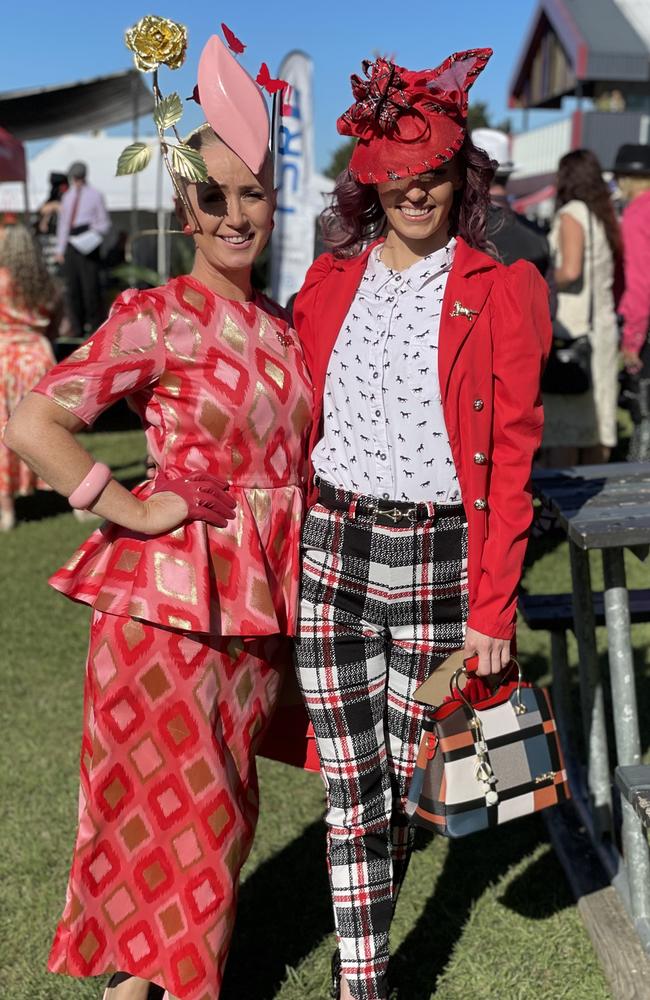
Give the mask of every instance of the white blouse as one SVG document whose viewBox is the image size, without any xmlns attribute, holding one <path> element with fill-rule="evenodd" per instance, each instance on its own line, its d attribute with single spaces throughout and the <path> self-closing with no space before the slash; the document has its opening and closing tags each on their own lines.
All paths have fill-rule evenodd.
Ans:
<svg viewBox="0 0 650 1000">
<path fill-rule="evenodd" d="M 365 272 L 337 339 L 326 376 L 324 407 L 324 434 L 311 455 L 316 474 L 333 485 L 358 493 L 388 500 L 433 500 L 439 503 L 461 503 L 461 496 L 444 420 L 438 374 L 438 339 L 443 297 L 455 249 L 455 240 L 401 272 L 390 270 L 380 259 L 381 245 L 370 253 Z"/>
</svg>

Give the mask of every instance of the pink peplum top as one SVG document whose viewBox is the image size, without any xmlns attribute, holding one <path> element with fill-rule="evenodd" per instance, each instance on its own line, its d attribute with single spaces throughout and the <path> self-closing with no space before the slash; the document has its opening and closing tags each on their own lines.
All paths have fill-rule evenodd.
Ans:
<svg viewBox="0 0 650 1000">
<path fill-rule="evenodd" d="M 236 518 L 222 529 L 194 520 L 163 536 L 145 536 L 105 522 L 49 581 L 62 593 L 106 613 L 132 617 L 177 630 L 222 635 L 294 634 L 297 608 L 300 536 L 312 405 L 311 387 L 297 336 L 289 327 L 279 307 L 260 294 L 245 304 L 221 298 L 191 277 L 185 275 L 151 291 L 128 290 L 118 298 L 106 323 L 64 362 L 49 372 L 35 388 L 89 424 L 117 399 L 127 396 L 143 421 L 148 447 L 159 471 L 173 478 L 203 470 L 228 480 L 237 503 Z M 153 488 L 151 480 L 136 487 L 133 494 L 145 499 Z"/>
</svg>

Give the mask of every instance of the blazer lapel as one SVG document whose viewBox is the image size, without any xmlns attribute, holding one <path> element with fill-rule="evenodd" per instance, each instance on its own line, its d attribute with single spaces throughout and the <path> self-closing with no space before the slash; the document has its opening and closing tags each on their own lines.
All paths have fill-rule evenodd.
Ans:
<svg viewBox="0 0 650 1000">
<path fill-rule="evenodd" d="M 313 379 L 319 378 L 323 385 L 314 387 L 322 393 L 330 358 L 343 323 L 353 301 L 365 270 L 368 257 L 378 240 L 357 256 L 348 260 L 335 261 L 332 270 L 322 285 L 317 301 L 317 310 L 321 315 L 315 319 L 319 335 L 317 348 L 319 363 L 314 366 Z"/>
<path fill-rule="evenodd" d="M 493 283 L 494 262 L 483 253 L 473 250 L 459 237 L 454 262 L 447 282 L 440 320 L 438 362 L 439 384 L 444 399 L 453 365 L 485 305 Z"/>
</svg>

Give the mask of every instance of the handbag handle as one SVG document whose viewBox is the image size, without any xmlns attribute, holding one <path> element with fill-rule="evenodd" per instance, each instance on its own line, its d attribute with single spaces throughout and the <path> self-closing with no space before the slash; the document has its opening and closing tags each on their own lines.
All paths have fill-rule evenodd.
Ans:
<svg viewBox="0 0 650 1000">
<path fill-rule="evenodd" d="M 450 679 L 449 685 L 452 698 L 456 698 L 456 694 L 470 711 L 473 718 L 478 728 L 480 728 L 480 721 L 473 706 L 465 696 L 463 690 L 458 683 L 461 676 L 468 677 L 476 672 L 472 670 L 468 670 L 465 662 L 461 667 L 456 670 Z M 517 695 L 514 707 L 517 714 L 525 714 L 527 708 L 521 700 L 521 687 L 523 680 L 523 674 L 521 666 L 518 660 L 512 657 L 503 674 L 496 689 L 498 691 L 501 686 L 505 683 L 510 672 L 514 665 L 517 669 L 518 677 L 516 693 Z"/>
</svg>

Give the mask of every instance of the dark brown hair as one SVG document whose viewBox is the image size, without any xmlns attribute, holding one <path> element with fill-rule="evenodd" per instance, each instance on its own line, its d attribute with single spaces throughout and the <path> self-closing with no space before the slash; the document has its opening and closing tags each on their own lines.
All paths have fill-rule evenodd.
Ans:
<svg viewBox="0 0 650 1000">
<path fill-rule="evenodd" d="M 572 200 L 584 201 L 588 208 L 603 224 L 607 240 L 614 258 L 618 256 L 621 250 L 620 232 L 608 186 L 602 178 L 602 167 L 596 155 L 589 149 L 578 149 L 565 154 L 559 161 L 557 178 L 556 211 Z"/>
<path fill-rule="evenodd" d="M 364 246 L 382 234 L 386 224 L 386 218 L 374 185 L 360 183 L 353 179 L 347 167 L 337 178 L 330 205 L 320 216 L 325 245 L 338 257 L 350 257 L 360 253 Z M 496 167 L 483 150 L 477 149 L 468 134 L 456 156 L 463 183 L 455 195 L 449 218 L 449 236 L 461 236 L 473 249 L 486 250 L 486 231 L 490 184 Z"/>
</svg>

